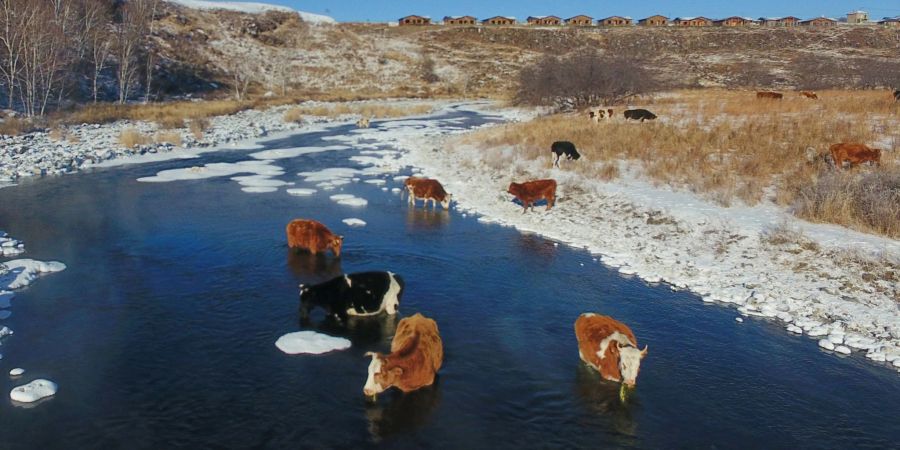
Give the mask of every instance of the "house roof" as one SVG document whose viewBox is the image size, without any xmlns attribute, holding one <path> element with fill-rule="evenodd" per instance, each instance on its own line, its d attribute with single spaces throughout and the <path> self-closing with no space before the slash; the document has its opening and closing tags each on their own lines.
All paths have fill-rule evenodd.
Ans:
<svg viewBox="0 0 900 450">
<path fill-rule="evenodd" d="M 447 20 L 451 20 L 468 18 L 475 19 L 475 17 L 470 15 L 465 15 L 463 16 L 446 16 L 442 19 Z"/>
<path fill-rule="evenodd" d="M 553 15 L 544 15 L 540 16 L 529 16 L 528 19 L 560 19 L 561 21 L 561 18 L 557 16 Z"/>
<path fill-rule="evenodd" d="M 413 15 L 409 15 L 401 17 L 400 20 L 408 18 L 419 17 L 417 18 L 431 19 L 431 17 L 430 16 L 411 14 Z"/>
<path fill-rule="evenodd" d="M 583 18 L 593 19 L 592 17 L 584 14 L 579 14 L 566 19 L 565 20 L 567 21 L 575 19 L 585 17 Z"/>
<path fill-rule="evenodd" d="M 707 18 L 703 16 L 688 16 L 684 17 L 677 17 L 673 20 L 677 21 L 686 20 L 690 21 L 691 20 L 696 20 L 700 19 L 710 21 L 712 21 L 712 19 Z"/>
<path fill-rule="evenodd" d="M 597 20 L 602 21 L 610 19 L 621 19 L 632 20 L 632 18 L 628 16 L 621 16 L 613 15 L 615 16 L 611 16 L 600 19 Z"/>
<path fill-rule="evenodd" d="M 668 17 L 660 14 L 656 14 L 644 18 L 639 20 L 645 20 L 653 18 L 660 17 L 664 18 L 668 20 Z"/>
</svg>

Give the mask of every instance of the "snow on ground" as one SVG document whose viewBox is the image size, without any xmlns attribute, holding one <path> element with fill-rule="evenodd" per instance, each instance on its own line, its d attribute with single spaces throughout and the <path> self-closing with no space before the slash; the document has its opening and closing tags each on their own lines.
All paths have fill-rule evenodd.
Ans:
<svg viewBox="0 0 900 450">
<path fill-rule="evenodd" d="M 278 349 L 288 354 L 320 354 L 333 351 L 344 350 L 351 346 L 351 342 L 344 338 L 334 337 L 312 331 L 303 331 L 288 333 L 278 338 L 275 344 Z"/>
<path fill-rule="evenodd" d="M 57 384 L 49 380 L 43 379 L 37 379 L 29 383 L 15 388 L 10 393 L 10 398 L 14 401 L 22 403 L 32 403 L 53 395 L 57 392 L 58 388 Z"/>
<path fill-rule="evenodd" d="M 889 362 L 900 369 L 900 315 L 896 298 L 900 298 L 900 285 L 869 271 L 871 259 L 896 264 L 900 259 L 900 242 L 829 225 L 812 224 L 796 218 L 773 205 L 722 208 L 691 194 L 630 178 L 608 183 L 586 179 L 567 170 L 549 169 L 549 164 L 513 161 L 503 170 L 494 170 L 482 161 L 483 149 L 457 146 L 448 152 L 443 146 L 449 133 L 439 125 L 410 121 L 396 121 L 349 136 L 334 139 L 351 145 L 361 138 L 405 150 L 400 156 L 386 152 L 378 163 L 375 156 L 355 157 L 354 161 L 384 170 L 411 166 L 441 181 L 453 197 L 460 212 L 480 214 L 479 221 L 513 227 L 587 250 L 624 274 L 635 274 L 649 282 L 666 282 L 674 289 L 687 289 L 700 295 L 703 301 L 735 305 L 741 314 L 779 320 L 790 332 L 825 337 L 834 352 L 863 351 L 870 360 Z M 557 206 L 547 213 L 542 206 L 526 215 L 505 191 L 511 180 L 553 177 L 560 183 Z M 796 237 L 796 242 L 779 243 L 766 237 L 781 229 Z M 529 119 L 532 112 L 490 111 L 509 120 Z"/>
<path fill-rule="evenodd" d="M 358 227 L 362 227 L 366 225 L 366 222 L 360 219 L 356 218 L 347 218 L 342 220 L 343 223 L 349 226 Z"/>
<path fill-rule="evenodd" d="M 171 3 L 194 9 L 205 10 L 224 10 L 255 14 L 265 13 L 271 11 L 290 12 L 294 12 L 298 13 L 304 22 L 316 24 L 333 24 L 337 22 L 331 17 L 323 15 L 294 10 L 288 6 L 274 5 L 265 3 L 249 2 L 218 1 L 196 0 L 165 0 Z"/>
</svg>

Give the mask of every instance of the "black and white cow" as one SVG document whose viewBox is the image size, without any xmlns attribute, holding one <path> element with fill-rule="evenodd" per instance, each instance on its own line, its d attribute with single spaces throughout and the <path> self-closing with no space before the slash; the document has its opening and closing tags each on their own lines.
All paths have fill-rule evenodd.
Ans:
<svg viewBox="0 0 900 450">
<path fill-rule="evenodd" d="M 556 158 L 554 162 L 555 167 L 559 167 L 559 159 L 563 154 L 567 156 L 567 160 L 577 160 L 581 157 L 574 144 L 568 141 L 557 141 L 552 143 L 551 148 L 551 152 L 555 154 Z"/>
<path fill-rule="evenodd" d="M 405 285 L 401 277 L 390 272 L 362 272 L 339 276 L 325 282 L 313 285 L 300 285 L 300 310 L 301 318 L 308 317 L 310 310 L 316 307 L 320 307 L 326 310 L 327 314 L 346 322 L 349 316 L 371 316 L 385 312 L 389 314 L 396 314 Z"/>
<path fill-rule="evenodd" d="M 631 110 L 627 110 L 623 113 L 626 120 L 640 120 L 642 123 L 645 120 L 653 120 L 657 118 L 657 116 L 651 112 L 645 109 L 635 109 Z"/>
</svg>

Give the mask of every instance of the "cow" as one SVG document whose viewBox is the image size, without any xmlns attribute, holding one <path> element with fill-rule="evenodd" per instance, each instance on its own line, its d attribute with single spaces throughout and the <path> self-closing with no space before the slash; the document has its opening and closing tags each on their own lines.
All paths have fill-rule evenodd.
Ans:
<svg viewBox="0 0 900 450">
<path fill-rule="evenodd" d="M 801 96 L 809 99 L 813 99 L 818 100 L 817 94 L 815 92 L 809 91 L 802 91 L 798 94 Z"/>
<path fill-rule="evenodd" d="M 585 363 L 599 372 L 604 379 L 617 382 L 621 381 L 627 386 L 634 388 L 639 371 L 641 361 L 647 354 L 649 348 L 645 345 L 643 350 L 638 350 L 636 337 L 630 328 L 624 324 L 608 316 L 604 316 L 593 313 L 583 313 L 575 322 L 574 326 L 580 357 Z"/>
<path fill-rule="evenodd" d="M 356 124 L 357 128 L 369 128 L 370 124 L 370 119 L 367 117 L 361 117 L 361 118 L 357 120 Z"/>
<path fill-rule="evenodd" d="M 512 182 L 508 188 L 508 192 L 517 198 L 524 206 L 523 214 L 527 212 L 529 205 L 533 209 L 535 202 L 542 199 L 547 200 L 547 206 L 546 211 L 549 211 L 555 203 L 557 182 L 552 179 L 545 179 L 541 180 L 536 180 L 523 183 L 518 183 Z"/>
<path fill-rule="evenodd" d="M 900 89 L 896 89 L 898 90 L 894 90 L 893 95 L 895 101 L 900 101 Z"/>
<path fill-rule="evenodd" d="M 608 118 L 612 119 L 614 116 L 614 110 L 610 108 L 611 109 L 607 109 L 607 114 Z"/>
<path fill-rule="evenodd" d="M 626 120 L 640 120 L 642 123 L 645 120 L 654 120 L 658 117 L 651 112 L 645 109 L 634 109 L 632 110 L 625 110 L 623 114 Z"/>
<path fill-rule="evenodd" d="M 554 166 L 559 167 L 559 161 L 561 156 L 565 154 L 568 160 L 577 160 L 581 157 L 574 144 L 568 141 L 557 141 L 552 143 L 551 148 L 551 153 L 555 154 L 556 158 L 554 162 Z"/>
<path fill-rule="evenodd" d="M 440 203 L 444 209 L 449 209 L 452 195 L 446 192 L 442 185 L 437 180 L 418 177 L 409 177 L 404 181 L 405 187 L 409 194 L 408 203 L 415 208 L 415 202 L 418 198 L 424 200 L 423 207 L 427 207 L 428 201 L 432 201 L 432 207 L 436 209 L 436 204 Z"/>
<path fill-rule="evenodd" d="M 838 143 L 830 146 L 829 151 L 836 169 L 842 170 L 844 161 L 848 161 L 851 168 L 854 165 L 869 161 L 873 162 L 875 165 L 880 166 L 880 163 L 882 150 L 870 148 L 863 144 L 855 143 Z"/>
<path fill-rule="evenodd" d="M 350 316 L 372 316 L 384 313 L 392 315 L 397 313 L 405 285 L 401 277 L 391 272 L 361 272 L 341 275 L 315 285 L 300 285 L 300 313 L 301 319 L 307 319 L 311 310 L 317 307 L 323 308 L 328 316 L 346 323 Z"/>
<path fill-rule="evenodd" d="M 594 123 L 599 123 L 599 120 L 603 118 L 596 112 L 592 110 L 589 110 L 588 113 L 589 119 Z"/>
<path fill-rule="evenodd" d="M 759 99 L 775 99 L 779 100 L 783 98 L 783 94 L 782 93 L 767 91 L 760 91 L 756 93 L 756 98 Z"/>
<path fill-rule="evenodd" d="M 368 376 L 363 391 L 364 395 L 372 398 L 391 387 L 395 387 L 406 393 L 433 384 L 437 372 L 441 367 L 443 359 L 443 347 L 436 321 L 417 313 L 415 315 L 402 319 L 399 323 L 391 344 L 391 353 L 387 355 L 369 351 L 364 356 L 372 358 L 368 368 Z"/>
<path fill-rule="evenodd" d="M 320 252 L 324 252 L 330 249 L 336 258 L 340 256 L 343 239 L 343 236 L 337 235 L 333 233 L 324 225 L 314 220 L 304 219 L 293 219 L 286 227 L 286 231 L 288 247 L 292 249 L 305 249 L 310 251 L 314 255 Z"/>
</svg>

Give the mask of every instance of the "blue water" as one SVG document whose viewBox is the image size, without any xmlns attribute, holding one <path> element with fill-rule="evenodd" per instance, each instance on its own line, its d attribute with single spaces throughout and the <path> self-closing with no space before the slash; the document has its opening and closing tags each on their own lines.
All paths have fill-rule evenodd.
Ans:
<svg viewBox="0 0 900 450">
<path fill-rule="evenodd" d="M 19 382 L 0 376 L 2 392 L 37 377 L 48 377 L 61 385 L 57 396 L 28 410 L 0 400 L 0 449 L 147 448 L 353 448 L 377 446 L 408 448 L 896 448 L 900 443 L 900 379 L 894 371 L 856 357 L 840 357 L 820 351 L 813 340 L 790 335 L 777 325 L 753 318 L 737 325 L 733 309 L 703 304 L 696 296 L 625 278 L 595 262 L 588 253 L 450 212 L 410 209 L 400 197 L 363 182 L 304 198 L 284 193 L 248 194 L 228 178 L 155 184 L 134 181 L 167 168 L 249 159 L 245 150 L 230 150 L 205 155 L 198 160 L 154 163 L 44 179 L 0 190 L 0 227 L 27 243 L 27 257 L 66 262 L 68 269 L 37 281 L 13 300 L 13 316 L 2 323 L 17 331 L 3 342 L 0 371 L 23 366 L 28 372 Z M 407 281 L 400 316 L 420 312 L 438 321 L 447 356 L 435 386 L 410 394 L 388 393 L 372 405 L 361 395 L 368 364 L 365 351 L 387 351 L 397 318 L 361 320 L 340 328 L 313 315 L 315 329 L 352 339 L 350 350 L 319 356 L 285 356 L 273 344 L 281 334 L 299 330 L 297 284 L 324 280 L 343 272 L 391 269 Z M 615 384 L 602 381 L 579 361 L 573 330 L 574 319 L 588 310 L 611 315 L 630 325 L 650 351 L 642 366 L 635 395 L 622 404 Z M 284 225 L 297 217 L 318 219 L 346 237 L 341 259 L 292 255 L 285 246 Z M 353 150 L 313 154 L 274 163 L 287 169 L 284 178 L 309 188 L 294 173 L 336 166 L 356 167 Z M 320 138 L 349 132 L 346 126 L 268 143 L 269 149 L 329 144 Z M 327 198 L 341 191 L 369 199 L 365 208 L 339 206 Z M 451 112 L 444 119 L 465 119 L 464 127 L 487 120 L 473 113 Z M 349 228 L 340 221 L 355 216 L 369 222 L 365 228 Z"/>
</svg>

